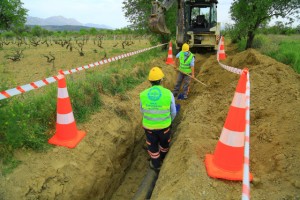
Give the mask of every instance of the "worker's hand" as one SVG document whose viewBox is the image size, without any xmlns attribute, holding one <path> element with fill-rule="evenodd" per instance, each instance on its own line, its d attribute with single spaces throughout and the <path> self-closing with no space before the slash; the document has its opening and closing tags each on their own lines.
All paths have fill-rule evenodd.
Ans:
<svg viewBox="0 0 300 200">
<path fill-rule="evenodd" d="M 192 74 L 191 77 L 194 78 L 195 78 L 194 74 Z"/>
</svg>

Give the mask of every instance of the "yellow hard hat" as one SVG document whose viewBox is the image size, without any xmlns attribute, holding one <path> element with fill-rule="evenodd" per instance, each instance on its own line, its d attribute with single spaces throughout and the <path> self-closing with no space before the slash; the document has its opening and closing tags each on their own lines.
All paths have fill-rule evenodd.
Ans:
<svg viewBox="0 0 300 200">
<path fill-rule="evenodd" d="M 182 46 L 182 51 L 185 52 L 189 51 L 189 45 L 186 43 L 185 42 Z"/>
<path fill-rule="evenodd" d="M 163 72 L 162 71 L 159 67 L 154 67 L 150 70 L 148 80 L 151 81 L 156 81 L 161 80 L 164 76 Z"/>
</svg>

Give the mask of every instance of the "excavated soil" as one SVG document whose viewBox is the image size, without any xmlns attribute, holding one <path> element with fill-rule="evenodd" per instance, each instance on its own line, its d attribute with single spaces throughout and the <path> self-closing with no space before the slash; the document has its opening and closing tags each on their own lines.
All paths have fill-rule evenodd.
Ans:
<svg viewBox="0 0 300 200">
<path fill-rule="evenodd" d="M 60 200 L 71 199 L 132 199 L 148 169 L 148 156 L 144 148 L 144 135 L 141 125 L 141 114 L 139 108 L 139 93 L 150 85 L 146 81 L 127 94 L 113 97 L 102 95 L 105 104 L 100 112 L 93 115 L 88 122 L 78 125 L 78 129 L 87 131 L 86 137 L 73 149 L 61 147 L 54 147 L 50 151 L 40 153 L 23 150 L 18 151 L 15 156 L 23 162 L 12 173 L 4 177 L 0 177 L 0 199 L 56 199 Z M 229 52 L 229 57 L 222 63 L 238 68 L 249 67 L 251 84 L 250 111 L 251 118 L 250 135 L 250 170 L 255 179 L 251 185 L 251 199 L 300 199 L 300 100 L 300 76 L 289 67 L 261 54 L 254 50 L 248 50 L 240 53 Z M 205 155 L 213 153 L 219 138 L 230 105 L 235 91 L 239 76 L 225 70 L 218 65 L 215 55 L 204 54 L 197 54 L 196 59 L 197 78 L 209 86 L 205 86 L 193 81 L 188 101 L 177 100 L 181 107 L 180 114 L 175 118 L 171 147 L 162 167 L 151 198 L 164 200 L 169 199 L 241 199 L 242 183 L 211 178 L 207 176 L 204 163 Z M 164 86 L 172 90 L 176 77 L 176 72 L 161 59 L 152 64 L 161 66 L 166 75 Z"/>
</svg>

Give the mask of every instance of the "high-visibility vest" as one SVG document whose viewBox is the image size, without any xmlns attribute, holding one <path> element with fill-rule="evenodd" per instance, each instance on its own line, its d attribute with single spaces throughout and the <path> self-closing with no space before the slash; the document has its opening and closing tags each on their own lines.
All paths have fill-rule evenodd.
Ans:
<svg viewBox="0 0 300 200">
<path fill-rule="evenodd" d="M 143 117 L 142 123 L 144 128 L 152 130 L 157 129 L 163 129 L 169 127 L 171 124 L 171 114 L 170 110 L 171 102 L 171 91 L 159 85 L 155 85 L 148 89 L 147 89 L 140 93 L 140 99 L 142 107 Z"/>
<path fill-rule="evenodd" d="M 190 65 L 191 62 L 193 57 L 194 57 L 194 56 L 191 52 L 189 56 L 185 61 L 184 57 L 185 58 L 184 52 L 181 51 L 179 55 L 180 65 L 179 70 L 183 72 L 188 74 L 192 72 Z"/>
</svg>

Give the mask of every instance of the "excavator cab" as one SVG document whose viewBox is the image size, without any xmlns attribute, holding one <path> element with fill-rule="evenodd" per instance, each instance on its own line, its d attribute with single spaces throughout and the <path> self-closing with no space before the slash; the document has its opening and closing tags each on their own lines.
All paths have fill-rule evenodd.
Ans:
<svg viewBox="0 0 300 200">
<path fill-rule="evenodd" d="M 170 32 L 168 28 L 166 27 L 165 18 L 165 12 L 166 8 L 161 6 L 161 3 L 158 1 L 152 1 L 152 13 L 149 19 L 149 27 L 152 32 L 160 34 L 170 34 Z"/>
<path fill-rule="evenodd" d="M 179 49 L 183 43 L 188 43 L 190 47 L 201 48 L 208 48 L 216 50 L 218 45 L 218 41 L 220 37 L 220 24 L 217 20 L 217 8 L 218 0 L 163 0 L 163 2 L 157 1 L 152 1 L 152 11 L 151 15 L 149 19 L 149 27 L 152 32 L 160 34 L 170 34 L 170 30 L 166 27 L 165 18 L 165 12 L 170 9 L 173 3 L 177 1 L 177 7 L 178 5 L 177 14 L 176 27 L 176 48 Z"/>
</svg>

